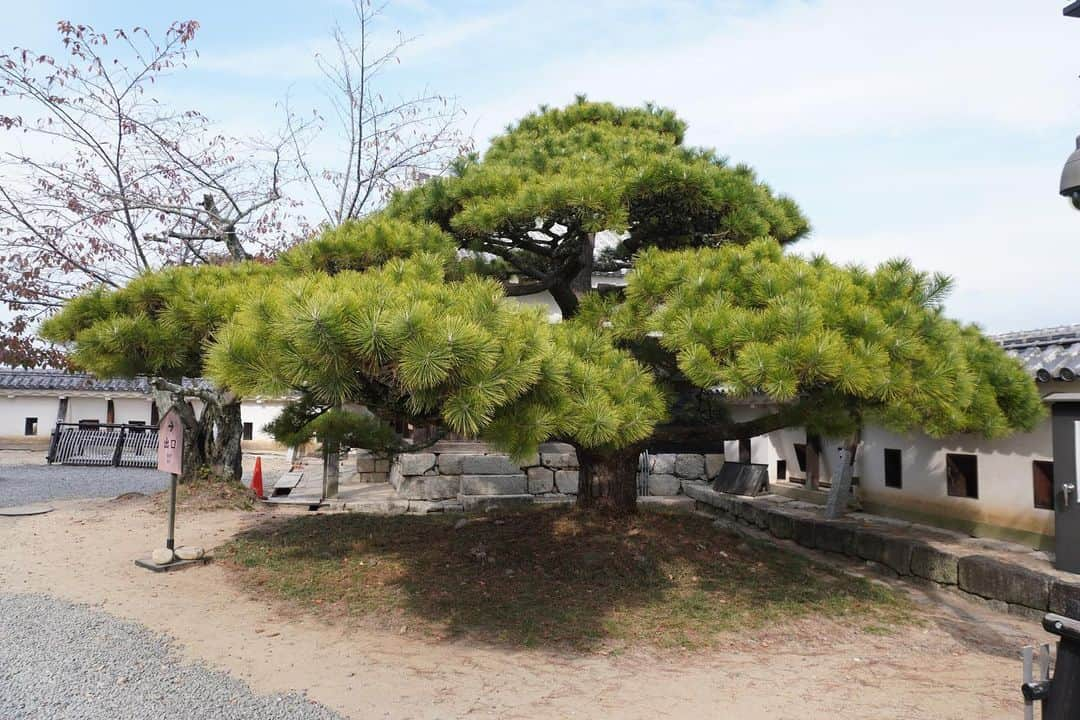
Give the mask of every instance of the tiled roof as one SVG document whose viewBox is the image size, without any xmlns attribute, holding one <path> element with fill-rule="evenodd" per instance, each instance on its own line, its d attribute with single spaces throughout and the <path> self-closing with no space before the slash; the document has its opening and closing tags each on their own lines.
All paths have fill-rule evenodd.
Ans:
<svg viewBox="0 0 1080 720">
<path fill-rule="evenodd" d="M 0 390 L 83 392 L 126 392 L 150 394 L 149 382 L 145 377 L 101 379 L 86 373 L 72 373 L 59 370 L 43 369 L 31 370 L 0 368 Z M 184 385 L 204 384 L 206 381 L 185 379 Z"/>
<path fill-rule="evenodd" d="M 1019 358 L 1028 372 L 1039 382 L 1048 382 L 1052 380 L 1073 381 L 1080 377 L 1080 324 L 1035 330 L 1014 332 L 997 335 L 993 337 L 1009 353 Z"/>
</svg>

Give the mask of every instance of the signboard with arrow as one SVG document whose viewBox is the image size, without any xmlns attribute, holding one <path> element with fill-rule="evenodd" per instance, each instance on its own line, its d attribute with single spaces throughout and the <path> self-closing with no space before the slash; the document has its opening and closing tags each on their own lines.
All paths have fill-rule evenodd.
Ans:
<svg viewBox="0 0 1080 720">
<path fill-rule="evenodd" d="M 157 468 L 162 471 L 178 475 L 182 473 L 183 437 L 183 425 L 174 411 L 170 410 L 163 419 L 159 427 L 158 442 Z"/>
</svg>

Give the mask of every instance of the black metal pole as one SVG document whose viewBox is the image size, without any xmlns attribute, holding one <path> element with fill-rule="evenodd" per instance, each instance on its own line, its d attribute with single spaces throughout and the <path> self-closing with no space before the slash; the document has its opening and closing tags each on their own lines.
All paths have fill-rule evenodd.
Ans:
<svg viewBox="0 0 1080 720">
<path fill-rule="evenodd" d="M 1063 720 L 1080 716 L 1080 621 L 1048 613 L 1043 620 L 1043 626 L 1047 631 L 1060 636 L 1052 681 L 1042 707 L 1044 720 Z"/>
<path fill-rule="evenodd" d="M 176 505 L 176 500 L 178 477 L 177 473 L 170 473 L 170 482 L 168 506 L 168 532 L 166 542 L 166 548 L 170 550 L 174 550 L 174 538 Z"/>
</svg>

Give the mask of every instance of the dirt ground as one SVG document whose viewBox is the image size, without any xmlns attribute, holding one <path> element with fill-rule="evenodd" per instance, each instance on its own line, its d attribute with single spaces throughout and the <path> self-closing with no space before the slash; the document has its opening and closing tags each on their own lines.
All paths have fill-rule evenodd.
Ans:
<svg viewBox="0 0 1080 720">
<path fill-rule="evenodd" d="M 236 675 L 261 692 L 305 691 L 311 697 L 351 718 L 697 718 L 701 717 L 830 719 L 841 718 L 1015 718 L 1021 716 L 1019 647 L 1027 643 L 1049 639 L 1036 622 L 1002 615 L 949 593 L 911 589 L 928 621 L 892 636 L 882 636 L 810 621 L 733 638 L 716 650 L 697 652 L 644 650 L 617 654 L 516 650 L 455 641 L 433 641 L 411 636 L 407 626 L 396 632 L 362 630 L 296 616 L 242 593 L 215 564 L 159 575 L 135 567 L 133 561 L 162 540 L 164 520 L 145 499 L 59 502 L 54 512 L 40 516 L 0 519 L 0 589 L 11 592 L 38 592 L 93 605 L 175 637 L 186 656 Z M 177 542 L 215 547 L 248 524 L 266 520 L 270 512 L 220 511 L 179 516 Z"/>
</svg>

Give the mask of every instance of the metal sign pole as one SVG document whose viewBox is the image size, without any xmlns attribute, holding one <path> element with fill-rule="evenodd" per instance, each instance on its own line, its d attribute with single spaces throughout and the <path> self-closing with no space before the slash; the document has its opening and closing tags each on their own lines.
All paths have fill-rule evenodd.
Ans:
<svg viewBox="0 0 1080 720">
<path fill-rule="evenodd" d="M 207 561 L 201 548 L 180 548 L 185 551 L 183 559 L 176 556 L 175 549 L 175 531 L 178 479 L 183 470 L 184 431 L 182 421 L 171 409 L 160 423 L 158 435 L 158 469 L 170 474 L 168 501 L 168 524 L 165 551 L 155 550 L 150 558 L 135 560 L 136 565 L 157 572 L 167 571 Z"/>
<path fill-rule="evenodd" d="M 166 548 L 170 550 L 174 550 L 174 539 L 176 506 L 176 501 L 178 478 L 177 473 L 171 473 L 168 506 L 168 532 L 166 540 Z"/>
</svg>

